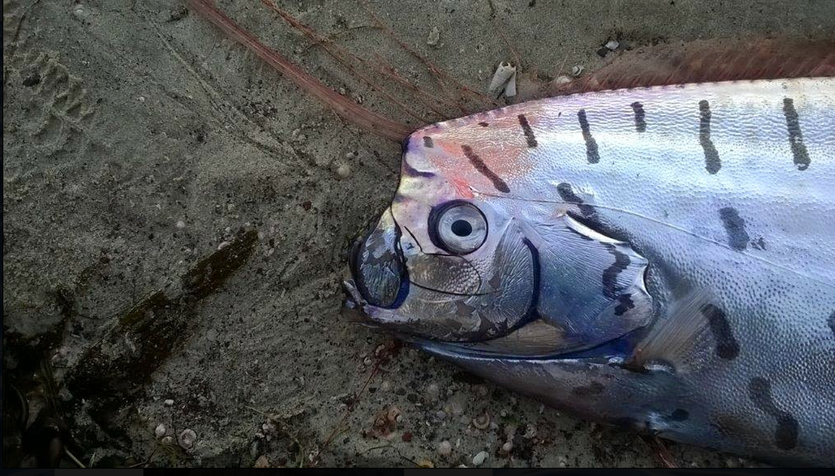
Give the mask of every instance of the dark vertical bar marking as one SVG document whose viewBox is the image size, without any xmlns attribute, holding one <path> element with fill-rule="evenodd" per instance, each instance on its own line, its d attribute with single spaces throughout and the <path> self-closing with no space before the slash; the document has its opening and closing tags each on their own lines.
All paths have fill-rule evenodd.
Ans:
<svg viewBox="0 0 835 476">
<path fill-rule="evenodd" d="M 496 189 L 504 193 L 509 193 L 510 190 L 507 184 L 486 165 L 478 155 L 474 152 L 470 146 L 466 145 L 462 145 L 462 150 L 471 163 L 477 171 L 489 179 L 493 184 Z"/>
<path fill-rule="evenodd" d="M 734 360 L 738 355 L 740 350 L 739 345 L 734 336 L 731 327 L 723 310 L 712 304 L 705 304 L 700 310 L 702 314 L 707 320 L 711 331 L 716 342 L 716 354 L 721 358 L 727 360 Z"/>
<path fill-rule="evenodd" d="M 710 131 L 711 113 L 709 103 L 706 99 L 699 102 L 700 116 L 700 143 L 704 151 L 705 161 L 705 168 L 711 174 L 715 174 L 721 169 L 721 161 L 718 152 L 710 138 L 711 130 Z"/>
<path fill-rule="evenodd" d="M 608 244 L 603 244 L 615 258 L 614 263 L 604 270 L 602 276 L 603 294 L 610 299 L 617 299 L 617 293 L 620 289 L 617 285 L 617 279 L 619 274 L 627 269 L 631 262 L 629 256 L 619 251 L 614 245 Z"/>
<path fill-rule="evenodd" d="M 732 207 L 726 207 L 719 210 L 720 216 L 727 233 L 729 246 L 735 250 L 740 251 L 745 250 L 750 239 L 745 228 L 745 222 L 743 218 L 739 216 L 738 211 Z"/>
<path fill-rule="evenodd" d="M 635 127 L 637 132 L 642 133 L 646 131 L 645 112 L 643 106 L 640 102 L 635 102 L 631 104 L 634 113 Z"/>
<path fill-rule="evenodd" d="M 578 119 L 586 145 L 586 150 L 588 163 L 595 164 L 599 162 L 600 160 L 597 143 L 590 132 L 590 128 L 585 109 L 578 110 Z"/>
<path fill-rule="evenodd" d="M 794 162 L 799 171 L 803 171 L 807 169 L 811 162 L 805 145 L 802 136 L 799 123 L 799 117 L 793 103 L 793 99 L 789 98 L 784 98 L 784 105 L 783 109 L 787 124 L 788 134 Z"/>
<path fill-rule="evenodd" d="M 424 136 L 423 138 L 424 144 L 425 147 L 429 148 L 433 148 L 434 146 L 434 144 L 432 138 L 428 136 Z"/>
<path fill-rule="evenodd" d="M 763 377 L 756 377 L 749 380 L 748 390 L 750 400 L 762 411 L 775 418 L 777 422 L 777 427 L 775 433 L 775 443 L 777 447 L 784 450 L 788 450 L 792 449 L 796 446 L 799 433 L 799 424 L 796 418 L 788 412 L 782 410 L 775 404 L 772 393 L 771 383 Z"/>
<path fill-rule="evenodd" d="M 533 131 L 525 115 L 523 114 L 518 115 L 518 120 L 525 136 L 528 148 L 535 148 L 538 144 Z"/>
</svg>

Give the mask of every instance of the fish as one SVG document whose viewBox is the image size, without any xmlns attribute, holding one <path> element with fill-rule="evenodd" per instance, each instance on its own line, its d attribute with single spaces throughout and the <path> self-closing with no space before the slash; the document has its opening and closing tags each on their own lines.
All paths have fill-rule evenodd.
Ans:
<svg viewBox="0 0 835 476">
<path fill-rule="evenodd" d="M 345 273 L 346 309 L 355 321 L 391 334 L 482 377 L 577 416 L 663 438 L 752 457 L 778 465 L 835 466 L 835 237 L 835 41 L 756 40 L 736 48 L 698 41 L 629 56 L 577 81 L 546 87 L 545 97 L 412 129 L 356 105 L 257 40 L 207 0 L 187 0 L 191 8 L 350 123 L 367 132 L 403 144 L 399 183 L 391 203 L 368 232 L 353 243 Z M 271 4 L 289 24 L 308 35 L 309 29 Z"/>
<path fill-rule="evenodd" d="M 348 307 L 359 310 L 365 324 L 394 333 L 421 349 L 487 379 L 575 415 L 680 442 L 709 447 L 780 464 L 835 465 L 835 240 L 835 77 L 812 77 L 680 84 L 579 93 L 527 102 L 421 127 L 404 141 L 399 187 L 373 229 L 354 244 L 345 282 Z"/>
</svg>

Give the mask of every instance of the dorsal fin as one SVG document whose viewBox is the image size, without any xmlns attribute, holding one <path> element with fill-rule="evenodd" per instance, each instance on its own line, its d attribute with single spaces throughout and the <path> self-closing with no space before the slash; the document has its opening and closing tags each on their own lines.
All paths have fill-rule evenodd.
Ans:
<svg viewBox="0 0 835 476">
<path fill-rule="evenodd" d="M 835 77 L 835 39 L 818 40 L 798 39 L 756 39 L 740 40 L 718 39 L 643 47 L 623 54 L 610 63 L 590 75 L 565 84 L 554 84 L 548 88 L 548 96 L 615 89 L 708 82 L 809 77 Z"/>
</svg>

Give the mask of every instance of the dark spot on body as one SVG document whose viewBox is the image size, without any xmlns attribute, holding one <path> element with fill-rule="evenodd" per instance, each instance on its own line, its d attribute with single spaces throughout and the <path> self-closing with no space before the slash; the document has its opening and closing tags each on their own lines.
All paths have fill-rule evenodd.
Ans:
<svg viewBox="0 0 835 476">
<path fill-rule="evenodd" d="M 538 145 L 533 131 L 525 115 L 522 114 L 518 115 L 518 120 L 523 132 L 526 139 L 527 145 L 530 148 L 534 148 Z"/>
<path fill-rule="evenodd" d="M 509 193 L 510 189 L 504 180 L 493 172 L 472 149 L 469 145 L 462 145 L 462 150 L 476 170 L 490 180 L 496 189 L 504 193 Z"/>
<path fill-rule="evenodd" d="M 434 144 L 432 138 L 428 136 L 424 136 L 423 138 L 424 144 L 425 147 L 429 148 L 433 148 L 434 146 Z"/>
<path fill-rule="evenodd" d="M 738 251 L 745 250 L 750 239 L 745 229 L 745 223 L 744 219 L 740 217 L 738 211 L 732 207 L 725 207 L 719 210 L 720 216 L 728 236 L 728 242 L 730 247 Z"/>
<path fill-rule="evenodd" d="M 489 123 L 485 122 L 479 122 L 478 125 L 482 127 L 488 127 L 489 125 Z"/>
<path fill-rule="evenodd" d="M 591 381 L 588 385 L 575 387 L 571 390 L 573 394 L 579 396 L 587 396 L 598 395 L 604 392 L 605 387 L 600 383 L 595 381 Z"/>
<path fill-rule="evenodd" d="M 708 321 L 709 327 L 716 342 L 716 352 L 719 357 L 726 360 L 733 360 L 739 355 L 739 345 L 734 336 L 731 328 L 724 311 L 712 304 L 706 304 L 699 309 L 703 315 Z"/>
<path fill-rule="evenodd" d="M 635 305 L 631 297 L 631 294 L 623 294 L 618 297 L 619 304 L 615 307 L 614 314 L 617 316 L 621 316 L 627 312 L 635 307 Z"/>
<path fill-rule="evenodd" d="M 785 97 L 783 110 L 786 119 L 790 145 L 794 162 L 798 169 L 802 171 L 808 168 L 811 161 L 804 143 L 799 123 L 799 117 L 793 103 L 793 99 Z"/>
<path fill-rule="evenodd" d="M 641 103 L 639 102 L 635 102 L 631 104 L 634 114 L 635 125 L 636 131 L 641 133 L 646 131 L 645 112 Z"/>
<path fill-rule="evenodd" d="M 39 73 L 36 72 L 31 75 L 25 78 L 22 83 L 24 87 L 32 87 L 38 85 L 41 81 L 41 77 Z"/>
<path fill-rule="evenodd" d="M 712 114 L 709 105 L 709 101 L 703 100 L 699 102 L 700 118 L 699 140 L 704 152 L 705 160 L 705 168 L 711 174 L 715 174 L 721 169 L 721 160 L 715 147 L 710 138 L 711 132 L 711 118 Z"/>
<path fill-rule="evenodd" d="M 793 449 L 796 445 L 799 432 L 799 423 L 791 414 L 778 408 L 774 401 L 770 382 L 764 378 L 760 377 L 755 377 L 750 380 L 748 387 L 749 397 L 754 404 L 762 411 L 774 417 L 777 421 L 777 427 L 775 433 L 775 443 L 778 448 L 785 450 Z"/>
<path fill-rule="evenodd" d="M 689 417 L 689 412 L 683 409 L 675 409 L 670 416 L 671 420 L 679 422 L 687 420 Z"/>
<path fill-rule="evenodd" d="M 835 311 L 833 311 L 833 313 L 829 315 L 828 321 L 827 321 L 830 328 L 832 331 L 834 337 L 835 335 Z"/>
<path fill-rule="evenodd" d="M 495 273 L 488 281 L 488 282 L 493 289 L 497 290 L 500 288 L 501 282 L 501 277 L 500 273 Z"/>
<path fill-rule="evenodd" d="M 595 210 L 593 206 L 585 204 L 583 199 L 576 195 L 571 185 L 564 182 L 557 185 L 557 190 L 559 195 L 564 202 L 578 205 L 578 208 L 584 216 L 589 216 L 594 214 Z"/>
<path fill-rule="evenodd" d="M 584 140 L 586 144 L 586 150 L 588 163 L 595 164 L 600 161 L 598 146 L 590 131 L 590 127 L 585 110 L 581 109 L 578 113 L 578 118 Z"/>
<path fill-rule="evenodd" d="M 766 250 L 766 244 L 763 238 L 764 237 L 760 237 L 756 240 L 751 242 L 752 247 L 759 250 Z"/>
<path fill-rule="evenodd" d="M 618 290 L 617 282 L 617 278 L 620 273 L 627 269 L 631 262 L 629 256 L 618 250 L 614 245 L 606 244 L 606 247 L 615 258 L 615 262 L 605 270 L 603 271 L 602 280 L 604 291 L 603 290 L 604 295 L 612 299 L 616 299 Z"/>
</svg>

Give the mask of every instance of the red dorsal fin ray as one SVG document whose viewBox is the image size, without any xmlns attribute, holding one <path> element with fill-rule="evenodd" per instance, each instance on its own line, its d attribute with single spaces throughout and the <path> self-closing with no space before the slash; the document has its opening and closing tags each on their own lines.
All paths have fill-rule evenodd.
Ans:
<svg viewBox="0 0 835 476">
<path fill-rule="evenodd" d="M 255 37 L 214 6 L 213 0 L 187 0 L 188 5 L 195 11 L 218 27 L 229 38 L 239 42 L 305 91 L 323 102 L 339 115 L 356 126 L 387 139 L 398 142 L 403 140 L 412 132 L 412 128 L 375 113 L 338 94 L 316 78 L 307 73 L 278 53 L 263 44 Z"/>
<path fill-rule="evenodd" d="M 743 80 L 800 78 L 805 77 L 835 77 L 835 38 L 822 40 L 795 39 L 699 40 L 690 42 L 643 47 L 623 54 L 610 63 L 586 77 L 565 84 L 553 85 L 548 88 L 547 96 L 606 90 L 679 84 Z"/>
</svg>

